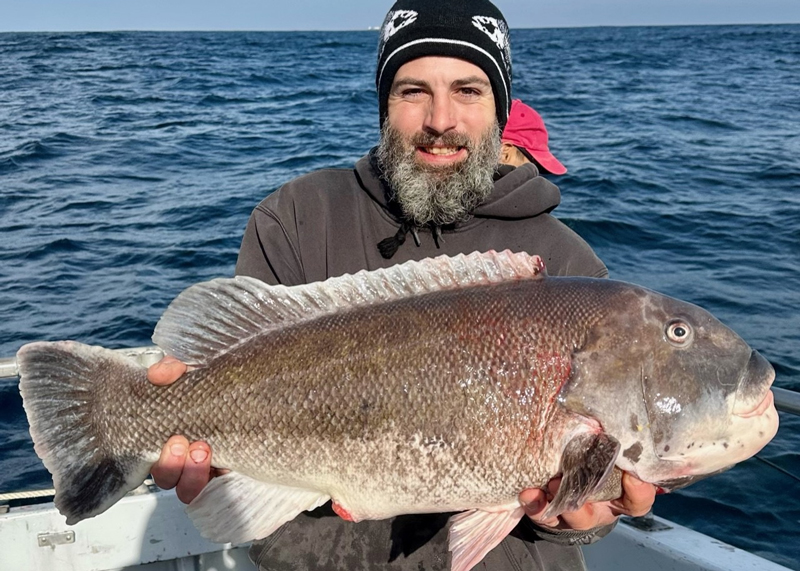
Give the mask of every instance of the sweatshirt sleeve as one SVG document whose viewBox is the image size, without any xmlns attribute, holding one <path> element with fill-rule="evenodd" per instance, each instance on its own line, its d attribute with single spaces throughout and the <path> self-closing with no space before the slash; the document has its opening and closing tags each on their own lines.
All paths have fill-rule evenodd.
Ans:
<svg viewBox="0 0 800 571">
<path fill-rule="evenodd" d="M 578 245 L 574 250 L 571 257 L 564 262 L 564 271 L 563 275 L 570 276 L 577 276 L 599 278 L 609 278 L 609 272 L 605 265 L 583 239 L 578 237 Z"/>
<path fill-rule="evenodd" d="M 563 546 L 575 546 L 586 545 L 594 543 L 607 535 L 616 527 L 618 520 L 610 524 L 583 531 L 579 530 L 561 530 L 551 529 L 536 525 L 531 519 L 526 516 L 523 519 L 522 529 L 524 530 L 523 535 L 529 541 L 534 541 L 540 539 Z"/>
<path fill-rule="evenodd" d="M 292 237 L 293 226 L 277 216 L 264 201 L 252 212 L 244 234 L 235 269 L 235 275 L 254 277 L 270 284 L 297 285 L 305 282 L 301 259 L 296 244 Z"/>
<path fill-rule="evenodd" d="M 579 235 L 565 224 L 549 215 L 543 215 L 553 231 L 547 233 L 555 238 L 549 240 L 546 250 L 547 254 L 553 257 L 557 270 L 550 275 L 601 278 L 607 278 L 609 274 L 608 269 L 586 241 Z M 558 228 L 552 228 L 553 223 Z"/>
</svg>

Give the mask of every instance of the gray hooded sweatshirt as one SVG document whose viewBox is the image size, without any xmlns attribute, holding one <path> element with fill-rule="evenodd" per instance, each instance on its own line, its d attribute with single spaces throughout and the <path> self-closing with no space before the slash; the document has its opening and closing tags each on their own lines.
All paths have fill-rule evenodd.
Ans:
<svg viewBox="0 0 800 571">
<path fill-rule="evenodd" d="M 295 179 L 265 198 L 253 212 L 247 226 L 236 267 L 236 274 L 255 277 L 270 284 L 299 285 L 366 269 L 370 270 L 428 257 L 494 250 L 523 251 L 543 257 L 550 275 L 608 276 L 607 268 L 577 234 L 549 214 L 560 202 L 559 188 L 538 175 L 535 165 L 499 168 L 494 190 L 468 221 L 444 228 L 422 228 L 400 234 L 406 237 L 389 260 L 381 255 L 377 243 L 396 236 L 403 223 L 398 207 L 387 198 L 388 194 L 371 154 L 359 160 L 353 169 L 324 169 Z M 447 520 L 451 514 L 408 515 L 380 521 L 346 522 L 335 515 L 328 505 L 302 514 L 265 539 L 254 542 L 249 555 L 261 570 L 334 571 L 378 570 L 395 571 L 448 571 Z M 550 532 L 537 527 L 525 516 L 517 528 L 474 569 L 508 570 L 577 571 L 586 568 L 578 545 L 589 543 L 608 533 L 613 525 L 586 531 Z"/>
<path fill-rule="evenodd" d="M 471 219 L 451 227 L 444 227 L 440 238 L 429 228 L 417 229 L 418 246 L 411 231 L 392 258 L 386 260 L 378 250 L 377 243 L 397 234 L 402 222 L 397 206 L 387 200 L 387 191 L 369 155 L 359 160 L 353 169 L 333 169 L 317 171 L 291 181 L 263 200 L 252 213 L 245 232 L 236 267 L 236 274 L 252 276 L 272 284 L 295 285 L 317 281 L 365 269 L 372 270 L 423 258 L 464 253 L 508 250 L 540 255 L 544 259 L 549 275 L 569 275 L 607 277 L 607 269 L 586 243 L 573 231 L 548 213 L 560 203 L 560 192 L 556 186 L 538 174 L 535 165 L 527 164 L 518 168 L 501 167 L 492 193 L 485 202 L 476 208 Z"/>
</svg>

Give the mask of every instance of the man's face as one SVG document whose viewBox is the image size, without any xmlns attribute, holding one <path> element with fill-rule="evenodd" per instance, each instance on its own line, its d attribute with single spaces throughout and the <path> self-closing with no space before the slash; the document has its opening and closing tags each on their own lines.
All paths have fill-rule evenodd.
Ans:
<svg viewBox="0 0 800 571">
<path fill-rule="evenodd" d="M 475 145 L 496 121 L 494 97 L 488 77 L 479 67 L 464 60 L 446 57 L 423 57 L 404 64 L 396 73 L 389 95 L 387 121 L 394 130 L 410 139 L 421 133 L 440 138 L 445 135 L 456 133 L 467 136 Z M 448 166 L 466 159 L 469 151 L 463 147 L 445 145 L 439 140 L 433 144 L 416 146 L 416 158 L 420 163 L 435 166 Z"/>
<path fill-rule="evenodd" d="M 388 101 L 388 116 L 385 122 L 378 151 L 378 158 L 396 199 L 407 217 L 421 225 L 431 222 L 441 225 L 448 224 L 467 218 L 471 210 L 483 201 L 493 188 L 493 172 L 498 161 L 500 141 L 493 94 L 488 77 L 479 67 L 460 59 L 441 57 L 425 57 L 408 62 L 399 69 L 394 79 Z"/>
</svg>

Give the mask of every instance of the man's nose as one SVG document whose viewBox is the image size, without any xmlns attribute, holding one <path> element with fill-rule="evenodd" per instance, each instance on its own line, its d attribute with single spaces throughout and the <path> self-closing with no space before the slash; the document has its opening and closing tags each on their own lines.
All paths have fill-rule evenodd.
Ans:
<svg viewBox="0 0 800 571">
<path fill-rule="evenodd" d="M 447 97 L 437 97 L 435 96 L 431 98 L 428 112 L 425 123 L 423 126 L 426 131 L 436 135 L 440 135 L 456 128 L 457 124 L 456 111 L 454 103 Z"/>
</svg>

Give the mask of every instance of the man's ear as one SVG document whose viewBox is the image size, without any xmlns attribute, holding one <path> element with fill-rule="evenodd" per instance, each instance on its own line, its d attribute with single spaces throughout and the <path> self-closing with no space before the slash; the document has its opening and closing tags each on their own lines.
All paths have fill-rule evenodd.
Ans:
<svg viewBox="0 0 800 571">
<path fill-rule="evenodd" d="M 516 150 L 512 144 L 508 143 L 502 143 L 500 155 L 500 164 L 514 164 L 511 162 L 513 155 L 513 151 Z"/>
<path fill-rule="evenodd" d="M 502 142 L 500 157 L 500 163 L 518 167 L 530 162 L 518 148 L 514 144 Z"/>
</svg>

